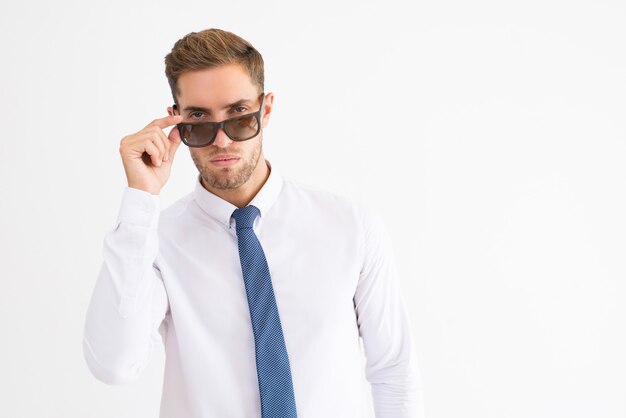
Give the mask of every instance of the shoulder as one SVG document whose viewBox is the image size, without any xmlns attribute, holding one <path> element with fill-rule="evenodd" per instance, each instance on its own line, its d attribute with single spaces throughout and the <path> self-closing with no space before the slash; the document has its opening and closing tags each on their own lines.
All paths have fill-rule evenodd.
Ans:
<svg viewBox="0 0 626 418">
<path fill-rule="evenodd" d="M 283 189 L 281 193 L 281 200 L 290 208 L 289 212 L 296 212 L 302 215 L 307 214 L 312 218 L 324 222 L 331 222 L 335 224 L 339 224 L 346 229 L 359 228 L 362 204 L 354 198 L 288 177 L 283 177 Z"/>
<path fill-rule="evenodd" d="M 344 208 L 350 208 L 356 201 L 349 197 L 318 186 L 312 185 L 290 177 L 283 177 L 283 197 L 292 200 L 305 204 L 313 204 L 330 206 L 337 209 Z"/>
<path fill-rule="evenodd" d="M 379 225 L 383 222 L 380 214 L 368 204 L 356 198 L 347 196 L 318 186 L 312 185 L 290 177 L 283 177 L 283 198 L 288 201 L 292 201 L 297 206 L 303 208 L 312 208 L 318 211 L 327 212 L 339 217 L 346 221 L 351 221 L 364 233 L 374 225 Z"/>
<path fill-rule="evenodd" d="M 193 192 L 190 192 L 162 209 L 160 214 L 160 218 L 162 222 L 167 222 L 175 221 L 186 214 L 193 202 Z"/>
</svg>

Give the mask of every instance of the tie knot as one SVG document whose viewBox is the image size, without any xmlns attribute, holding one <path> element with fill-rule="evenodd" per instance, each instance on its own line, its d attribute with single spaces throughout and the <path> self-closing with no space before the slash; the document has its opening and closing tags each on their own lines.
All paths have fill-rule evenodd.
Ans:
<svg viewBox="0 0 626 418">
<path fill-rule="evenodd" d="M 235 219 L 236 223 L 236 229 L 238 230 L 246 228 L 252 228 L 254 222 L 257 216 L 260 212 L 258 208 L 252 205 L 250 205 L 234 210 L 232 215 Z"/>
</svg>

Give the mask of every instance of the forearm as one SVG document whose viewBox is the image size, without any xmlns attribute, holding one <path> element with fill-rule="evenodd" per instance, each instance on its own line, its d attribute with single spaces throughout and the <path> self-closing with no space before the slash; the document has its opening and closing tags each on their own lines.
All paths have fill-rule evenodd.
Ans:
<svg viewBox="0 0 626 418">
<path fill-rule="evenodd" d="M 366 374 L 370 383 L 376 418 L 424 418 L 423 391 L 422 382 L 411 334 L 408 328 L 408 320 L 406 320 L 402 338 L 395 337 L 395 343 L 391 344 L 384 357 L 380 357 L 379 363 L 368 363 Z"/>
<path fill-rule="evenodd" d="M 424 412 L 422 382 L 407 312 L 403 299 L 397 294 L 395 300 L 384 315 L 379 316 L 380 322 L 371 317 L 369 321 L 373 328 L 362 326 L 362 334 L 366 348 L 366 352 L 369 353 L 365 376 L 370 383 L 376 418 L 423 418 Z M 390 327 L 391 322 L 395 325 Z M 380 333 L 372 330 L 377 329 Z"/>
</svg>

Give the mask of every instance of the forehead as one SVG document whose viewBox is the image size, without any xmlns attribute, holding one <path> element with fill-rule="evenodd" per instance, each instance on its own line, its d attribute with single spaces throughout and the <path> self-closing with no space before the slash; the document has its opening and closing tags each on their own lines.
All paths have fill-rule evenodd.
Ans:
<svg viewBox="0 0 626 418">
<path fill-rule="evenodd" d="M 178 82 L 178 86 L 180 93 L 179 101 L 181 106 L 201 106 L 213 109 L 220 109 L 225 105 L 243 99 L 256 100 L 258 93 L 256 87 L 241 65 L 231 64 L 208 69 L 185 72 L 179 76 Z"/>
</svg>

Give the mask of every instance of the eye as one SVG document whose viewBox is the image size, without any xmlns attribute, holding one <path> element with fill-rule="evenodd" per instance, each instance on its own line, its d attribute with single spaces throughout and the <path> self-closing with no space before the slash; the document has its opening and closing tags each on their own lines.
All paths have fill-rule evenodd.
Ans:
<svg viewBox="0 0 626 418">
<path fill-rule="evenodd" d="M 243 106 L 238 106 L 233 109 L 243 109 L 239 111 L 236 110 L 237 114 L 238 113 L 244 112 L 247 108 Z"/>
<path fill-rule="evenodd" d="M 199 115 L 197 114 L 203 115 L 203 113 L 198 111 L 196 112 L 192 112 L 189 116 L 190 118 L 195 119 L 194 116 L 195 115 Z"/>
</svg>

